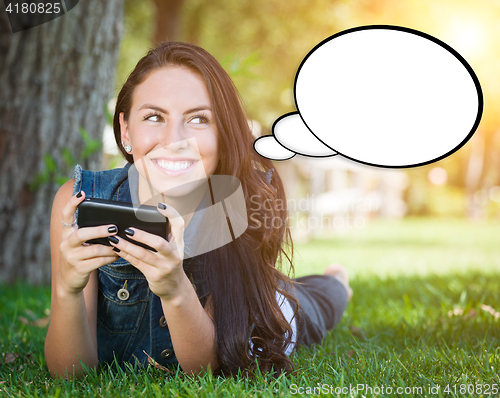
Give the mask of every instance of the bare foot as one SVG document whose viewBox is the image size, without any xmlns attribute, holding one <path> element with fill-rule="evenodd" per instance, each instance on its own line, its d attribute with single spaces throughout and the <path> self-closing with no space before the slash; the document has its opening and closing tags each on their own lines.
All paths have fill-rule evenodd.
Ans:
<svg viewBox="0 0 500 398">
<path fill-rule="evenodd" d="M 324 272 L 325 275 L 330 275 L 336 278 L 343 284 L 346 289 L 348 297 L 348 301 L 352 298 L 353 292 L 349 284 L 349 279 L 347 270 L 341 265 L 336 263 L 332 263 L 326 268 Z"/>
</svg>

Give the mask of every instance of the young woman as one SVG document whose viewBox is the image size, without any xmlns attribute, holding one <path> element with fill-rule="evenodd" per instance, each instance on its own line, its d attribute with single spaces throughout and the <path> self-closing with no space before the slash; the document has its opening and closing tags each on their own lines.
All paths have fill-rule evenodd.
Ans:
<svg viewBox="0 0 500 398">
<path fill-rule="evenodd" d="M 209 368 L 222 374 L 233 374 L 240 369 L 251 371 L 258 366 L 262 371 L 292 369 L 289 353 L 299 345 L 318 343 L 340 320 L 351 293 L 345 268 L 335 264 L 328 267 L 324 275 L 313 275 L 292 281 L 279 270 L 285 261 L 291 264 L 287 249 L 291 244 L 286 212 L 280 204 L 286 203 L 283 185 L 271 162 L 253 151 L 253 139 L 238 94 L 229 77 L 217 61 L 203 49 L 190 44 L 170 42 L 162 44 L 142 58 L 128 78 L 118 96 L 114 119 L 116 142 L 128 163 L 124 168 L 97 172 L 84 171 L 77 165 L 74 178 L 61 187 L 54 199 L 51 222 L 52 276 L 51 318 L 45 344 L 46 361 L 53 376 L 69 377 L 83 373 L 81 363 L 91 368 L 101 362 L 144 363 L 151 357 L 164 366 L 179 364 L 185 372 L 197 372 Z M 200 189 L 217 176 L 232 176 L 238 178 L 249 226 L 228 243 L 210 250 L 188 253 L 199 235 L 212 238 L 194 212 L 214 190 Z M 118 230 L 114 225 L 80 228 L 76 224 L 77 207 L 87 197 L 145 204 L 158 197 L 158 212 L 170 220 L 171 232 L 167 240 L 133 227 L 125 231 L 130 238 L 154 248 L 154 252 L 115 236 Z M 84 243 L 96 237 L 108 237 L 112 246 Z M 187 197 L 191 207 L 186 209 Z"/>
</svg>

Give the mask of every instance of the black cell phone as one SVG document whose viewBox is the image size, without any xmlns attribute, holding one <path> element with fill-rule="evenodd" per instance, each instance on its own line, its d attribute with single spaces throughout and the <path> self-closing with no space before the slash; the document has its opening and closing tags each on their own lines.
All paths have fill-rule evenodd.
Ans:
<svg viewBox="0 0 500 398">
<path fill-rule="evenodd" d="M 157 207 L 144 205 L 134 208 L 132 203 L 123 202 L 91 198 L 86 198 L 78 207 L 78 217 L 77 221 L 79 228 L 100 226 L 101 225 L 112 224 L 117 226 L 119 237 L 149 250 L 156 251 L 154 248 L 129 238 L 125 233 L 125 228 L 134 227 L 159 236 L 167 240 L 168 219 L 158 212 Z M 107 237 L 89 240 L 87 243 L 101 244 L 111 246 Z"/>
</svg>

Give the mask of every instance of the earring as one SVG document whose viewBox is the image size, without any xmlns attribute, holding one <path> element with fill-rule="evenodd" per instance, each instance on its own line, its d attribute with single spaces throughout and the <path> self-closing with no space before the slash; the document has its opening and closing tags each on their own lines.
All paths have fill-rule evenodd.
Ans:
<svg viewBox="0 0 500 398">
<path fill-rule="evenodd" d="M 126 145 L 125 142 L 122 142 L 122 144 L 126 152 L 129 153 L 132 151 L 132 147 L 130 145 Z"/>
</svg>

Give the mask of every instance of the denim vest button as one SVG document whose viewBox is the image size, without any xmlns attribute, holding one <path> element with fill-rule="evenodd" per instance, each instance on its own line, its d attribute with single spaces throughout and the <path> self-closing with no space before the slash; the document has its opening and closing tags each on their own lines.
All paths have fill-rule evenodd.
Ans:
<svg viewBox="0 0 500 398">
<path fill-rule="evenodd" d="M 171 349 L 166 349 L 161 352 L 161 357 L 165 359 L 166 359 L 170 358 L 173 354 L 173 350 Z"/>
<path fill-rule="evenodd" d="M 123 288 L 118 291 L 117 295 L 120 300 L 125 301 L 130 297 L 130 294 L 128 290 Z"/>
<path fill-rule="evenodd" d="M 164 316 L 162 316 L 159 321 L 159 325 L 162 327 L 166 327 L 167 325 L 167 324 L 166 320 Z"/>
</svg>

